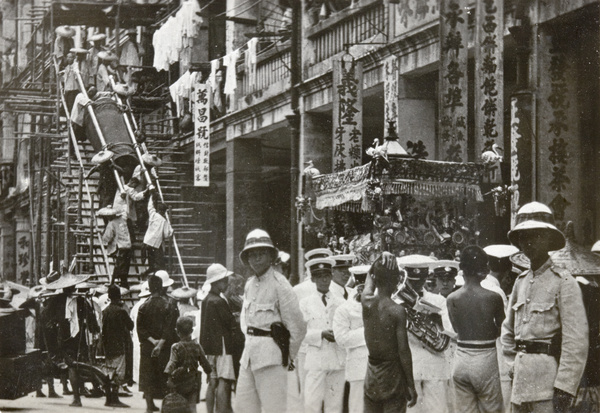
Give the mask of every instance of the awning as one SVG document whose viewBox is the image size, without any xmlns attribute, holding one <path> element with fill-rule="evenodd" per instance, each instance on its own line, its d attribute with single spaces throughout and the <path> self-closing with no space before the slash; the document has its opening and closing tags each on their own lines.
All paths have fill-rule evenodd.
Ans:
<svg viewBox="0 0 600 413">
<path fill-rule="evenodd" d="M 484 170 L 484 165 L 472 163 L 463 163 L 423 160 L 408 158 L 392 158 L 388 169 L 385 169 L 379 180 L 383 195 L 392 195 L 407 194 L 415 196 L 434 197 L 465 197 L 477 201 L 484 201 L 479 184 Z M 312 182 L 312 189 L 316 197 L 316 205 L 317 209 L 332 208 L 359 211 L 365 211 L 369 209 L 362 201 L 371 179 L 371 162 L 365 165 L 337 173 L 328 174 L 315 177 Z"/>
</svg>

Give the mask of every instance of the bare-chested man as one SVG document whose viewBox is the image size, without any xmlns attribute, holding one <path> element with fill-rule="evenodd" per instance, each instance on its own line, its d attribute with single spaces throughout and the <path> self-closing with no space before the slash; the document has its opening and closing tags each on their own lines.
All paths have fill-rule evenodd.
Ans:
<svg viewBox="0 0 600 413">
<path fill-rule="evenodd" d="M 402 413 L 406 411 L 407 405 L 411 407 L 417 402 L 417 395 L 413 381 L 412 358 L 407 336 L 407 317 L 404 308 L 392 301 L 391 296 L 395 291 L 399 280 L 400 272 L 393 254 L 385 253 L 373 265 L 367 278 L 361 301 L 363 310 L 364 332 L 369 355 L 367 373 L 365 381 L 364 413 L 397 412 Z"/>
<path fill-rule="evenodd" d="M 464 286 L 448 296 L 447 303 L 450 318 L 458 337 L 457 348 L 452 376 L 455 390 L 456 411 L 462 413 L 503 412 L 503 402 L 496 347 L 496 340 L 500 335 L 501 326 L 505 316 L 503 300 L 499 294 L 484 288 L 480 284 L 488 272 L 487 255 L 479 246 L 468 246 L 461 253 L 460 265 L 465 282 Z"/>
</svg>

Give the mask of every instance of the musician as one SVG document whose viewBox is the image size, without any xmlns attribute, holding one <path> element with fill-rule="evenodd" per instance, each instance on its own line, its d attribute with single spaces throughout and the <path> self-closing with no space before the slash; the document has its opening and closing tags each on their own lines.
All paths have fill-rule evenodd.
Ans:
<svg viewBox="0 0 600 413">
<path fill-rule="evenodd" d="M 522 250 L 531 262 L 531 268 L 517 277 L 509 302 L 507 316 L 502 326 L 501 340 L 504 354 L 513 365 L 513 384 L 511 401 L 513 412 L 567 412 L 574 399 L 585 367 L 588 350 L 588 324 L 581 291 L 575 279 L 562 267 L 554 264 L 548 253 L 565 247 L 565 236 L 556 228 L 552 211 L 545 205 L 538 202 L 531 202 L 521 207 L 517 213 L 515 226 L 508 236 L 510 242 Z"/>
<path fill-rule="evenodd" d="M 496 340 L 500 335 L 500 329 L 504 316 L 504 306 L 500 295 L 482 287 L 481 282 L 488 273 L 487 256 L 481 248 L 476 246 L 469 246 L 462 251 L 460 264 L 465 282 L 463 287 L 450 295 L 447 300 L 449 315 L 452 323 L 458 334 L 457 350 L 452 374 L 456 406 L 458 411 L 471 413 L 484 412 L 495 413 L 503 411 L 503 402 L 496 346 Z"/>
<path fill-rule="evenodd" d="M 373 265 L 370 273 L 367 277 L 365 287 L 361 299 L 366 345 L 368 349 L 368 365 L 365 380 L 364 413 L 385 412 L 405 412 L 407 407 L 413 406 L 417 402 L 418 398 L 413 377 L 413 366 L 411 352 L 407 336 L 407 315 L 403 307 L 396 304 L 391 298 L 400 279 L 400 272 L 396 259 L 392 254 L 384 253 Z"/>
<path fill-rule="evenodd" d="M 409 334 L 408 339 L 413 359 L 413 371 L 418 398 L 418 402 L 407 411 L 418 413 L 445 413 L 454 411 L 450 395 L 449 383 L 450 379 L 450 355 L 448 351 L 437 352 L 433 350 L 413 334 Z M 451 325 L 446 305 L 446 300 L 443 296 L 429 292 L 424 287 L 428 277 L 431 259 L 417 255 L 403 257 L 403 264 L 407 279 L 407 284 L 417 293 L 421 300 L 438 308 L 440 312 L 431 316 L 437 320 L 437 328 L 440 332 L 453 330 Z M 424 308 L 422 312 L 429 313 Z"/>
<path fill-rule="evenodd" d="M 445 261 L 439 261 L 432 265 L 432 270 L 436 283 L 436 293 L 446 298 L 455 290 L 455 284 L 458 271 L 458 262 L 454 261 Z"/>
<path fill-rule="evenodd" d="M 345 359 L 345 349 L 337 344 L 332 328 L 335 312 L 338 307 L 345 302 L 345 298 L 330 291 L 330 284 L 332 284 L 332 268 L 337 262 L 330 258 L 317 258 L 307 262 L 306 267 L 310 270 L 312 282 L 316 285 L 316 292 L 303 299 L 300 303 L 300 307 L 307 325 L 307 333 L 303 341 L 307 346 L 305 363 L 304 368 L 306 372 L 304 394 L 304 413 L 320 413 L 323 408 L 325 412 L 341 413 L 343 407 Z"/>
<path fill-rule="evenodd" d="M 333 321 L 333 331 L 336 342 L 346 350 L 345 378 L 349 385 L 349 396 L 348 401 L 349 413 L 362 413 L 364 403 L 364 380 L 367 369 L 368 353 L 365 340 L 361 301 L 361 295 L 370 266 L 366 265 L 349 267 L 356 288 L 356 294 L 340 305 L 335 313 Z"/>
</svg>

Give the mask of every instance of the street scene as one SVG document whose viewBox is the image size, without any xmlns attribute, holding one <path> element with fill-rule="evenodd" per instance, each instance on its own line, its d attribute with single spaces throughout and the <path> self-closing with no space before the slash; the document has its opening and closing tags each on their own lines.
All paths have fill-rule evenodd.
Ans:
<svg viewBox="0 0 600 413">
<path fill-rule="evenodd" d="M 600 180 L 600 44 L 600 1 L 591 0 L 1 0 L 0 23 L 0 412 L 108 411 L 232 413 L 544 413 L 600 413 Z"/>
</svg>

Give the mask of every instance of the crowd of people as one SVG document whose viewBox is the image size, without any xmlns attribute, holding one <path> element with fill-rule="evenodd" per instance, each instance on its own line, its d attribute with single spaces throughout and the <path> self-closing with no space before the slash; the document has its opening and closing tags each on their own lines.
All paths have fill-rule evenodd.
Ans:
<svg viewBox="0 0 600 413">
<path fill-rule="evenodd" d="M 374 263 L 357 265 L 353 254 L 336 254 L 322 247 L 305 253 L 307 279 L 293 287 L 280 269 L 288 255 L 279 253 L 267 232 L 257 229 L 249 232 L 239 258 L 253 274 L 246 281 L 220 264 L 211 264 L 200 292 L 187 286 L 172 290 L 174 280 L 163 270 L 152 272 L 140 289 L 139 300 L 131 310 L 120 298 L 127 290 L 112 283 L 105 291 L 86 281 L 89 276 L 51 273 L 34 292 L 30 307 L 37 320 L 36 345 L 49 353 L 45 375 L 50 397 L 60 397 L 54 388 L 54 376 L 61 379 L 64 393 L 73 392 L 73 406 L 82 406 L 81 396 L 105 395 L 107 407 L 128 407 L 119 399 L 137 379 L 149 412 L 159 410 L 154 400 L 162 399 L 162 411 L 195 412 L 202 382 L 207 381 L 206 404 L 208 413 L 233 412 L 428 412 L 545 412 L 598 411 L 598 384 L 583 381 L 590 342 L 596 343 L 598 338 L 589 336 L 588 318 L 578 281 L 550 258 L 548 253 L 565 247 L 565 236 L 554 226 L 551 209 L 535 201 L 522 207 L 508 239 L 515 245 L 469 246 L 462 250 L 457 261 L 436 260 L 422 254 L 397 257 L 385 251 Z M 510 256 L 521 249 L 531 266 L 515 277 L 511 276 Z M 581 408 L 584 398 L 589 410 L 573 410 L 576 403 Z"/>
</svg>

